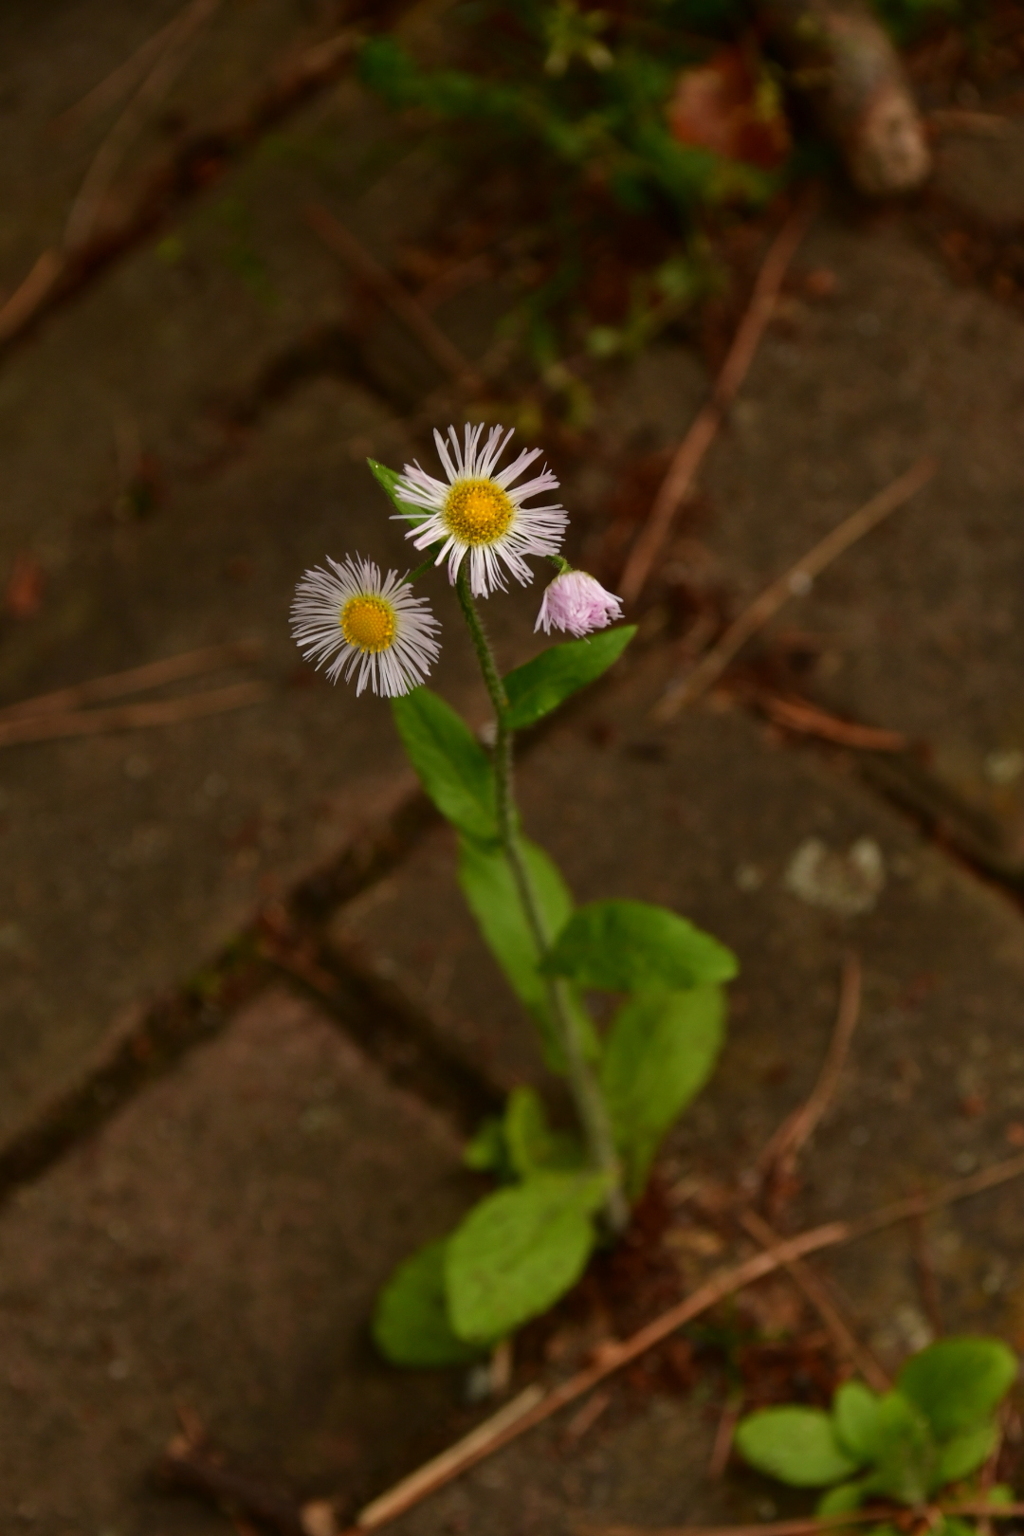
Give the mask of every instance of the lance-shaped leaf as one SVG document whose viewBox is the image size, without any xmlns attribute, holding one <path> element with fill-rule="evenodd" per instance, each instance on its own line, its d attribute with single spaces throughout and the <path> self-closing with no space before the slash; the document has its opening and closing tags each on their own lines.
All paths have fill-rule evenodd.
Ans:
<svg viewBox="0 0 1024 1536">
<path fill-rule="evenodd" d="M 458 714 L 441 697 L 426 687 L 420 687 L 392 700 L 393 715 L 404 746 L 427 794 L 442 814 L 461 831 L 479 839 L 492 840 L 498 837 L 494 776 L 487 753 Z"/>
<path fill-rule="evenodd" d="M 431 515 L 428 511 L 413 504 L 402 500 L 398 494 L 399 473 L 368 457 L 367 463 L 374 477 L 381 486 L 399 514 L 404 518 L 416 521 L 422 521 Z"/>
<path fill-rule="evenodd" d="M 458 1336 L 470 1342 L 485 1342 L 505 1335 L 552 1305 L 581 1276 L 596 1237 L 591 1217 L 604 1198 L 607 1186 L 602 1175 L 544 1172 L 515 1187 L 498 1191 L 475 1207 L 448 1241 L 445 1256 L 445 1286 L 452 1327 Z"/>
<path fill-rule="evenodd" d="M 469 838 L 460 839 L 459 879 L 463 893 L 485 939 L 513 989 L 541 1027 L 547 1061 L 554 1071 L 564 1070 L 564 1063 L 550 1011 L 547 985 L 539 970 L 540 954 L 535 937 L 525 916 L 516 883 L 505 853 L 499 847 L 483 846 Z M 519 844 L 547 931 L 557 934 L 572 913 L 572 898 L 558 869 L 541 847 L 522 837 Z M 567 998 L 586 1051 L 595 1058 L 597 1050 L 592 1024 L 575 995 Z"/>
<path fill-rule="evenodd" d="M 625 625 L 597 633 L 591 637 L 553 646 L 504 677 L 504 683 L 509 702 L 508 723 L 514 730 L 531 726 L 552 711 L 568 697 L 603 674 L 619 657 L 636 632 L 636 625 Z"/>
<path fill-rule="evenodd" d="M 465 1363 L 479 1357 L 485 1345 L 470 1345 L 456 1336 L 449 1321 L 445 1296 L 444 1257 L 448 1238 L 428 1244 L 400 1265 L 378 1297 L 373 1322 L 374 1339 L 382 1354 L 393 1363 L 408 1366 L 435 1367 Z"/>
<path fill-rule="evenodd" d="M 729 981 L 737 972 L 736 958 L 727 948 L 683 918 L 665 908 L 636 901 L 620 900 L 592 903 L 577 910 L 562 929 L 543 965 L 547 973 L 569 977 L 583 987 L 630 992 L 686 989 L 708 983 Z"/>
<path fill-rule="evenodd" d="M 844 1449 L 862 1463 L 871 1462 L 877 1453 L 880 1400 L 874 1392 L 859 1380 L 849 1380 L 839 1386 L 833 1398 L 832 1413 L 837 1434 Z"/>
<path fill-rule="evenodd" d="M 618 1012 L 605 1039 L 600 1068 L 601 1082 L 626 1176 L 628 1194 L 634 1199 L 642 1192 L 652 1160 L 664 1134 L 710 1076 L 723 1039 L 724 997 L 720 987 L 710 985 L 681 992 L 646 993 L 634 996 Z"/>
</svg>

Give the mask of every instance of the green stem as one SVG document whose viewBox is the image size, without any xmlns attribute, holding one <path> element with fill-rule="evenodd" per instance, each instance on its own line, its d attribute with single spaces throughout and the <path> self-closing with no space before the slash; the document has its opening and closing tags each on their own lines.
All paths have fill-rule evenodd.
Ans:
<svg viewBox="0 0 1024 1536">
<path fill-rule="evenodd" d="M 513 732 L 508 723 L 508 697 L 470 589 L 466 558 L 460 567 L 455 588 L 473 642 L 496 719 L 496 739 L 493 753 L 499 835 L 504 853 L 508 860 L 523 912 L 541 958 L 550 950 L 551 937 L 520 846 L 513 785 Z M 629 1209 L 622 1186 L 622 1174 L 607 1108 L 596 1074 L 587 1058 L 574 1012 L 569 984 L 562 978 L 545 978 L 549 1007 L 566 1065 L 566 1075 L 584 1134 L 592 1165 L 609 1178 L 609 1189 L 605 1204 L 605 1219 L 613 1234 L 622 1233 L 629 1221 Z"/>
</svg>

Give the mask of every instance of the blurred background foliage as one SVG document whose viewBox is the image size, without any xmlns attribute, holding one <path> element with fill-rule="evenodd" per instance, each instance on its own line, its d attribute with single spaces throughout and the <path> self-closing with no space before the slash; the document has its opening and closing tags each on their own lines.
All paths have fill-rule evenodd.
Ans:
<svg viewBox="0 0 1024 1536">
<path fill-rule="evenodd" d="M 363 83 L 434 133 L 468 173 L 466 181 L 536 267 L 536 279 L 506 321 L 506 331 L 546 385 L 564 395 L 567 418 L 586 413 L 585 392 L 575 386 L 580 361 L 634 353 L 665 327 L 682 321 L 724 282 L 720 245 L 731 229 L 762 216 L 771 203 L 809 175 L 831 173 L 835 156 L 789 93 L 786 70 L 764 42 L 764 29 L 747 0 L 614 0 L 592 7 L 570 0 L 465 0 L 448 11 L 446 36 L 455 39 L 454 57 L 423 63 L 390 34 L 373 37 L 363 46 L 359 65 Z M 882 20 L 900 44 L 918 39 L 938 23 L 971 22 L 977 0 L 875 0 Z"/>
</svg>

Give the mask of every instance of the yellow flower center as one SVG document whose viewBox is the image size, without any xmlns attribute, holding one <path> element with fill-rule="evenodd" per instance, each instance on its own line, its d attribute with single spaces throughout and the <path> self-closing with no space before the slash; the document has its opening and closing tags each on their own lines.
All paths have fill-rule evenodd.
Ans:
<svg viewBox="0 0 1024 1536">
<path fill-rule="evenodd" d="M 515 507 L 506 493 L 492 481 L 487 479 L 463 479 L 455 482 L 447 494 L 442 516 L 449 532 L 466 545 L 478 546 L 494 544 L 507 532 L 515 517 Z"/>
<path fill-rule="evenodd" d="M 381 596 L 360 594 L 348 599 L 339 613 L 339 622 L 345 641 L 362 652 L 377 653 L 389 649 L 396 638 L 397 621 L 394 609 Z"/>
</svg>

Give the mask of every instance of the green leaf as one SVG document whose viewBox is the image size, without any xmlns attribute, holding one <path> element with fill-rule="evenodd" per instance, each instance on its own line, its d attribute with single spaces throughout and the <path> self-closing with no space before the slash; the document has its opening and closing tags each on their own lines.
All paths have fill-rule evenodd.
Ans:
<svg viewBox="0 0 1024 1536">
<path fill-rule="evenodd" d="M 631 998 L 618 1012 L 607 1035 L 600 1065 L 601 1082 L 626 1172 L 628 1194 L 635 1199 L 642 1192 L 651 1162 L 664 1134 L 709 1077 L 723 1040 L 724 998 L 721 987 L 711 985 L 678 992 L 645 993 Z"/>
<path fill-rule="evenodd" d="M 410 1366 L 433 1367 L 466 1363 L 479 1357 L 485 1346 L 469 1345 L 455 1335 L 448 1319 L 444 1287 L 444 1259 L 448 1238 L 428 1244 L 398 1267 L 378 1298 L 372 1326 L 374 1339 L 382 1354 L 393 1363 Z"/>
<path fill-rule="evenodd" d="M 862 1463 L 870 1462 L 876 1454 L 878 1442 L 879 1399 L 867 1386 L 857 1380 L 849 1380 L 838 1388 L 833 1398 L 832 1413 L 837 1436 L 844 1449 Z"/>
<path fill-rule="evenodd" d="M 914 1403 L 897 1390 L 892 1390 L 879 1399 L 876 1432 L 875 1468 L 868 1481 L 869 1490 L 910 1505 L 922 1503 L 933 1485 L 939 1454 L 927 1420 Z"/>
<path fill-rule="evenodd" d="M 616 991 L 683 990 L 705 983 L 729 981 L 738 972 L 735 956 L 719 942 L 670 910 L 638 901 L 621 900 L 594 902 L 577 910 L 559 934 L 543 968 L 550 973 L 567 976 L 586 987 Z"/>
<path fill-rule="evenodd" d="M 939 1439 L 944 1439 L 990 1416 L 1016 1379 L 1018 1364 L 1016 1356 L 1006 1345 L 996 1339 L 966 1336 L 940 1340 L 910 1359 L 900 1373 L 897 1383 L 901 1391 L 922 1410 Z"/>
<path fill-rule="evenodd" d="M 969 1522 L 957 1517 L 946 1515 L 936 1528 L 935 1536 L 977 1536 L 977 1528 Z"/>
<path fill-rule="evenodd" d="M 452 1327 L 460 1338 L 481 1343 L 505 1335 L 530 1318 L 543 1312 L 575 1284 L 585 1267 L 596 1236 L 591 1217 L 604 1198 L 607 1183 L 600 1174 L 542 1173 L 515 1187 L 498 1191 L 476 1206 L 448 1241 L 445 1259 L 445 1286 Z"/>
<path fill-rule="evenodd" d="M 404 501 L 397 495 L 397 488 L 400 477 L 399 473 L 368 457 L 367 463 L 373 475 L 395 507 L 397 512 L 404 518 L 417 521 L 423 521 L 431 514 L 425 509 Z"/>
<path fill-rule="evenodd" d="M 495 840 L 498 835 L 493 772 L 488 755 L 458 714 L 439 696 L 423 686 L 391 701 L 396 725 L 407 753 L 427 793 L 443 816 L 460 830 L 478 839 Z"/>
<path fill-rule="evenodd" d="M 819 1409 L 793 1405 L 759 1410 L 744 1418 L 737 1427 L 736 1444 L 743 1458 L 758 1470 L 796 1487 L 820 1487 L 849 1478 L 857 1469 L 856 1463 L 847 1456 L 838 1443 L 828 1414 Z"/>
<path fill-rule="evenodd" d="M 831 1488 L 820 1497 L 815 1507 L 815 1516 L 826 1517 L 854 1511 L 860 1507 L 865 1494 L 865 1479 L 857 1479 L 839 1484 Z"/>
<path fill-rule="evenodd" d="M 483 846 L 465 837 L 460 840 L 459 879 L 461 889 L 487 943 L 516 994 L 540 1025 L 548 1067 L 558 1072 L 565 1068 L 549 1010 L 547 986 L 539 971 L 540 953 L 525 917 L 507 857 L 500 848 Z M 521 837 L 520 846 L 548 931 L 557 934 L 572 913 L 572 898 L 557 867 L 540 847 Z M 598 1048 L 590 1019 L 575 997 L 571 1003 L 590 1056 L 595 1058 Z"/>
<path fill-rule="evenodd" d="M 536 1091 L 528 1086 L 520 1086 L 512 1090 L 507 1102 L 503 1130 L 508 1159 L 515 1173 L 523 1179 L 541 1171 L 578 1169 L 583 1166 L 582 1147 L 575 1136 L 550 1130 L 543 1103 Z"/>
<path fill-rule="evenodd" d="M 588 637 L 553 646 L 505 676 L 504 683 L 509 702 L 508 725 L 514 729 L 522 729 L 532 725 L 556 708 L 568 697 L 603 674 L 619 657 L 636 632 L 636 625 L 623 625 Z"/>
<path fill-rule="evenodd" d="M 982 1422 L 953 1436 L 941 1444 L 935 1478 L 932 1491 L 967 1477 L 981 1466 L 987 1460 L 998 1441 L 998 1431 L 996 1423 L 990 1420 Z"/>
</svg>

